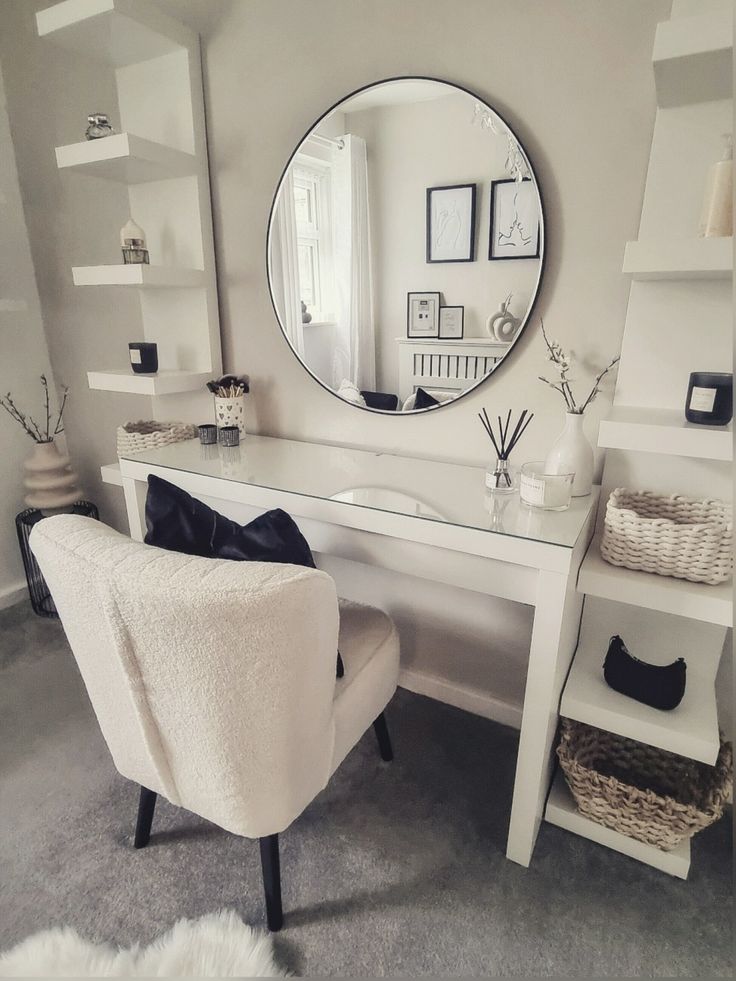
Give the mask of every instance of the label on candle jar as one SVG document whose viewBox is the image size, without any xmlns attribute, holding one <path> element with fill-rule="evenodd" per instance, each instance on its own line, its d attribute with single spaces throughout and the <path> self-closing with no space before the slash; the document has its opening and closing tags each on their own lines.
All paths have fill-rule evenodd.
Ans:
<svg viewBox="0 0 736 981">
<path fill-rule="evenodd" d="M 713 388 L 707 388 L 694 386 L 692 390 L 689 406 L 690 410 L 710 413 L 713 411 L 717 389 Z"/>
<path fill-rule="evenodd" d="M 528 475 L 523 475 L 521 479 L 521 496 L 525 503 L 535 506 L 544 506 L 545 502 L 545 481 Z"/>
<path fill-rule="evenodd" d="M 130 360 L 132 364 L 141 364 L 142 360 L 141 351 L 138 349 L 130 349 Z"/>
</svg>

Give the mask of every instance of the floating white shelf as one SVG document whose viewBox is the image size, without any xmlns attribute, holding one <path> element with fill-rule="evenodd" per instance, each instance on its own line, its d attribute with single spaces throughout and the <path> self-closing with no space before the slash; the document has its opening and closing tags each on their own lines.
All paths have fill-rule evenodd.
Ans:
<svg viewBox="0 0 736 981">
<path fill-rule="evenodd" d="M 47 38 L 77 53 L 120 67 L 143 62 L 172 52 L 187 45 L 192 35 L 181 25 L 161 12 L 148 0 L 66 0 L 36 13 L 36 19 L 39 36 Z"/>
<path fill-rule="evenodd" d="M 198 390 L 203 389 L 206 381 L 211 377 L 212 372 L 203 372 L 179 370 L 161 370 L 155 374 L 134 374 L 130 368 L 93 371 L 87 372 L 88 384 L 91 389 L 114 392 L 155 396 Z"/>
<path fill-rule="evenodd" d="M 653 51 L 653 64 L 658 106 L 665 108 L 732 97 L 732 85 L 733 16 L 730 10 L 674 19 L 658 24 Z"/>
<path fill-rule="evenodd" d="M 114 264 L 111 265 L 72 267 L 73 279 L 75 286 L 132 286 L 144 288 L 187 288 L 203 286 L 205 282 L 203 270 L 173 267 L 157 266 L 146 264 Z"/>
<path fill-rule="evenodd" d="M 115 464 L 102 465 L 100 468 L 101 477 L 103 482 L 109 484 L 117 486 L 122 486 L 122 478 L 120 472 L 120 463 L 113 463 Z"/>
<path fill-rule="evenodd" d="M 681 879 L 687 879 L 690 865 L 690 841 L 686 839 L 676 849 L 667 852 L 616 832 L 587 818 L 578 811 L 573 797 L 566 783 L 562 772 L 558 771 L 552 786 L 545 813 L 545 820 L 554 825 L 582 836 Z"/>
<path fill-rule="evenodd" d="M 626 244 L 622 271 L 631 275 L 634 280 L 723 279 L 731 278 L 733 271 L 733 237 L 674 239 L 664 239 L 631 241 Z"/>
<path fill-rule="evenodd" d="M 731 581 L 718 585 L 710 585 L 618 567 L 607 562 L 600 556 L 600 537 L 596 536 L 591 543 L 580 569 L 578 580 L 578 590 L 588 595 L 625 603 L 630 605 L 723 626 L 732 626 L 732 585 Z"/>
<path fill-rule="evenodd" d="M 60 170 L 71 170 L 93 176 L 126 184 L 137 184 L 196 174 L 197 163 L 195 155 L 127 133 L 120 133 L 99 139 L 80 142 L 55 148 L 57 165 Z"/>
<path fill-rule="evenodd" d="M 717 761 L 720 745 L 715 689 L 715 681 L 726 632 L 720 627 L 589 597 L 578 646 L 562 697 L 560 715 L 711 765 Z M 665 711 L 649 707 L 610 688 L 603 677 L 603 664 L 611 636 L 620 632 L 631 654 L 651 664 L 666 665 L 683 655 L 687 665 L 686 690 L 682 701 L 676 709 Z"/>
<path fill-rule="evenodd" d="M 733 457 L 733 435 L 731 426 L 721 427 L 702 426 L 689 423 L 685 419 L 683 410 L 625 406 L 614 406 L 611 416 L 600 423 L 598 445 L 602 447 L 711 460 L 730 461 Z"/>
</svg>

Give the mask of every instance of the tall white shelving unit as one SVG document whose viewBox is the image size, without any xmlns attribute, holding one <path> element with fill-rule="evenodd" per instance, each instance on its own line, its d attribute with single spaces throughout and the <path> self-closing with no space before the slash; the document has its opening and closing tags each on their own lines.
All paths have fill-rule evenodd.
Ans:
<svg viewBox="0 0 736 981">
<path fill-rule="evenodd" d="M 683 416 L 689 373 L 695 370 L 731 371 L 733 239 L 698 239 L 698 220 L 709 166 L 721 157 L 721 136 L 733 129 L 733 14 L 730 0 L 674 0 L 671 20 L 658 25 L 653 54 L 657 110 L 638 239 L 626 245 L 622 269 L 632 280 L 613 413 L 600 427 L 599 445 L 607 448 L 598 532 L 581 567 L 578 588 L 586 597 L 580 640 L 562 698 L 559 714 L 712 765 L 720 749 L 716 680 L 728 629 L 732 624 L 732 584 L 717 587 L 625 570 L 604 562 L 598 548 L 607 495 L 617 486 L 731 499 L 732 429 L 687 425 Z M 651 709 L 608 688 L 601 672 L 609 637 L 620 632 L 632 652 L 653 663 L 665 664 L 684 654 L 688 671 L 686 694 L 680 706 L 670 713 Z M 679 877 L 687 878 L 690 862 L 689 842 L 667 853 L 611 831 L 579 814 L 562 775 L 557 773 L 546 808 L 546 820 Z"/>
<path fill-rule="evenodd" d="M 75 286 L 95 289 L 126 288 L 139 292 L 142 338 L 158 344 L 159 372 L 155 375 L 135 375 L 127 364 L 88 370 L 88 385 L 94 389 L 150 396 L 152 418 L 171 418 L 171 396 L 190 392 L 189 398 L 176 400 L 176 418 L 197 422 L 197 407 L 204 408 L 205 380 L 221 372 L 221 352 L 199 39 L 191 30 L 159 11 L 151 0 L 67 0 L 36 13 L 38 35 L 101 64 L 101 71 L 114 72 L 121 132 L 95 141 L 84 141 L 55 148 L 57 165 L 61 173 L 89 175 L 126 186 L 131 213 L 145 230 L 152 265 L 85 265 L 70 269 Z M 120 482 L 115 463 L 101 468 L 105 482 Z"/>
</svg>

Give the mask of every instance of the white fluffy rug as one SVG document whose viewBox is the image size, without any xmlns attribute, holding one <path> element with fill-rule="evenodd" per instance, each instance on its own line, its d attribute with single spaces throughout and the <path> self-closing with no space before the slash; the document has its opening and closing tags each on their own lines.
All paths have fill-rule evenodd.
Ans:
<svg viewBox="0 0 736 981">
<path fill-rule="evenodd" d="M 52 929 L 31 936 L 10 951 L 0 956 L 0 977 L 237 977 L 290 977 L 289 973 L 280 970 L 274 962 L 271 937 L 246 925 L 233 911 L 224 910 L 195 920 L 179 920 L 170 931 L 146 948 L 116 949 L 108 945 L 86 942 L 71 928 Z"/>
</svg>

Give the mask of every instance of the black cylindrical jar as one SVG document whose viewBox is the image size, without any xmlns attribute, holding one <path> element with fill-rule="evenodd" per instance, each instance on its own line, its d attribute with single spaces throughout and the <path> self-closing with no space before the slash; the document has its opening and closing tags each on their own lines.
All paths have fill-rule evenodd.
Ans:
<svg viewBox="0 0 736 981">
<path fill-rule="evenodd" d="M 148 342 L 132 342 L 128 344 L 130 361 L 133 372 L 144 374 L 152 374 L 158 372 L 158 360 L 157 347 L 156 343 Z"/>
<path fill-rule="evenodd" d="M 685 414 L 688 421 L 696 424 L 716 426 L 725 426 L 731 421 L 733 413 L 733 373 L 713 372 L 693 372 L 690 376 L 686 402 Z"/>
</svg>

